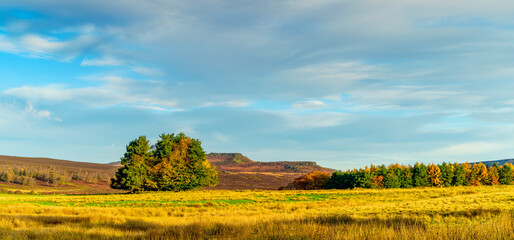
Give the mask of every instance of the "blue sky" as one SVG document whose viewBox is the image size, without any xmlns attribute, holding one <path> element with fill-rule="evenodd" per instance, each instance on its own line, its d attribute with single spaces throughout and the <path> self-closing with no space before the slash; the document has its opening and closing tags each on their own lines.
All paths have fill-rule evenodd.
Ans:
<svg viewBox="0 0 514 240">
<path fill-rule="evenodd" d="M 128 142 L 142 134 L 155 141 L 162 132 L 182 132 L 201 140 L 206 152 L 240 152 L 257 161 L 310 160 L 331 168 L 344 169 L 374 164 L 490 160 L 514 157 L 514 15 L 514 3 L 510 1 L 437 1 L 396 0 L 330 1 L 187 1 L 83 0 L 15 1 L 5 0 L 0 3 L 0 155 L 35 156 L 104 163 L 118 160 Z"/>
</svg>

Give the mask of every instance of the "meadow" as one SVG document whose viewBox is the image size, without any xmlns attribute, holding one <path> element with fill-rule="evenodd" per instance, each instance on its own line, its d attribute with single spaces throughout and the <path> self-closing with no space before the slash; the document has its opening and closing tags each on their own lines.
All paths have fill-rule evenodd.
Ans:
<svg viewBox="0 0 514 240">
<path fill-rule="evenodd" d="M 0 239 L 7 239 L 354 239 L 358 238 L 369 239 L 514 239 L 514 214 L 514 185 L 498 186 L 404 189 L 358 190 L 264 191 L 237 191 L 219 190 L 176 192 L 160 192 L 136 194 L 68 195 L 0 194 Z"/>
</svg>

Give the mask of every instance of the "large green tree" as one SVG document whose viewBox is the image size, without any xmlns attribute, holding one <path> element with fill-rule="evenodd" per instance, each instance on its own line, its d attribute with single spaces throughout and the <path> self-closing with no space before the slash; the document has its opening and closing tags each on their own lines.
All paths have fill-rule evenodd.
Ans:
<svg viewBox="0 0 514 240">
<path fill-rule="evenodd" d="M 115 178 L 111 178 L 111 188 L 128 190 L 132 192 L 144 191 L 147 178 L 147 174 L 148 168 L 147 164 L 152 155 L 150 151 L 151 150 L 150 143 L 145 136 L 140 136 L 140 137 L 132 141 L 127 145 L 125 154 L 121 159 L 121 163 L 123 166 L 116 171 Z"/>
<path fill-rule="evenodd" d="M 412 173 L 413 171 L 413 186 L 418 187 L 430 186 L 429 185 L 429 179 L 428 170 L 426 166 L 422 163 L 421 164 L 417 163 L 416 163 L 413 168 Z"/>
<path fill-rule="evenodd" d="M 202 148 L 200 140 L 188 138 L 185 134 L 181 133 L 176 135 L 172 134 L 162 134 L 152 150 L 149 141 L 143 136 L 131 142 L 127 147 L 127 151 L 122 159 L 122 166 L 111 181 L 111 188 L 128 190 L 132 192 L 136 192 L 148 190 L 153 191 L 159 190 L 168 191 L 177 191 L 197 188 L 204 186 L 215 186 L 218 182 L 218 178 L 217 173 L 214 168 L 205 158 L 205 153 Z"/>
</svg>

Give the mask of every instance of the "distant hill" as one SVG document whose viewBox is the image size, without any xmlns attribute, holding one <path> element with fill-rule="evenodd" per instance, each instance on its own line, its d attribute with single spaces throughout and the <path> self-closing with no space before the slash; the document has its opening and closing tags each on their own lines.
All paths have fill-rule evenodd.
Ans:
<svg viewBox="0 0 514 240">
<path fill-rule="evenodd" d="M 85 170 L 97 171 L 108 172 L 113 172 L 118 168 L 108 164 L 104 164 L 84 162 L 71 161 L 67 160 L 62 160 L 47 158 L 34 158 L 24 157 L 6 156 L 0 155 L 0 165 L 13 164 L 28 164 L 49 166 L 64 167 L 62 168 Z"/>
<path fill-rule="evenodd" d="M 82 194 L 97 193 L 105 193 L 120 192 L 117 190 L 110 189 L 109 184 L 110 179 L 118 168 L 118 167 L 106 164 L 91 163 L 52 159 L 48 158 L 35 158 L 7 156 L 0 155 L 0 172 L 21 171 L 26 171 L 27 175 L 19 178 L 24 179 L 32 178 L 30 185 L 0 181 L 0 189 L 5 191 L 10 190 L 18 190 L 27 191 L 34 190 L 38 192 L 45 193 L 45 192 Z M 53 175 L 49 172 L 56 172 L 61 176 L 68 176 L 67 182 L 54 185 L 49 181 L 42 178 L 42 174 Z M 36 174 L 41 176 L 31 176 Z M 19 174 L 14 174 L 14 176 L 19 176 Z"/>
<path fill-rule="evenodd" d="M 336 170 L 321 167 L 314 162 L 300 161 L 259 162 L 254 161 L 240 153 L 211 153 L 206 155 L 206 159 L 215 166 L 219 176 L 219 181 L 218 185 L 208 189 L 277 189 L 286 185 L 298 177 L 313 171 L 333 172 Z M 44 167 L 66 172 L 72 174 L 79 173 L 93 175 L 99 179 L 93 183 L 77 180 L 73 180 L 72 182 L 56 188 L 45 182 L 37 181 L 34 187 L 50 191 L 58 188 L 67 193 L 87 193 L 110 192 L 109 185 L 109 180 L 120 166 L 120 161 L 107 164 L 102 164 L 61 160 L 46 158 L 35 158 L 4 156 L 0 156 L 0 168 L 6 168 L 14 166 L 30 168 Z M 22 186 L 18 184 L 2 182 L 0 180 L 0 188 L 7 189 L 16 189 Z"/>
<path fill-rule="evenodd" d="M 493 160 L 489 161 L 473 162 L 469 164 L 480 163 L 482 163 L 488 167 L 489 167 L 495 164 L 495 163 L 499 166 L 501 166 L 505 164 L 505 163 L 509 163 L 514 164 L 514 159 L 505 159 L 501 160 Z"/>
<path fill-rule="evenodd" d="M 206 155 L 206 159 L 211 163 L 217 166 L 236 164 L 245 163 L 253 163 L 254 161 L 252 160 L 240 153 L 210 153 Z"/>
<path fill-rule="evenodd" d="M 315 162 L 301 161 L 256 162 L 240 153 L 211 153 L 206 155 L 206 159 L 215 166 L 219 176 L 219 184 L 211 189 L 277 189 L 286 186 L 295 179 L 301 176 L 314 171 L 320 171 L 330 173 L 334 172 L 335 170 L 319 166 Z"/>
</svg>

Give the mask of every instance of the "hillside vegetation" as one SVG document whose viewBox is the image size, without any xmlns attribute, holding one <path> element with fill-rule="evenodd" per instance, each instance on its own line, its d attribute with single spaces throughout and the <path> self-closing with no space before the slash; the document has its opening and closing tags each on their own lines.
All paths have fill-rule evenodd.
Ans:
<svg viewBox="0 0 514 240">
<path fill-rule="evenodd" d="M 105 164 L 100 164 L 51 159 L 45 158 L 30 158 L 6 156 L 0 156 L 0 190 L 8 191 L 15 190 L 25 192 L 33 191 L 44 192 L 84 193 L 117 192 L 108 188 L 108 181 L 116 171 L 117 167 Z"/>
<path fill-rule="evenodd" d="M 147 193 L 131 195 L 122 194 L 106 195 L 57 195 L 51 196 L 0 194 L 0 239 L 7 239 L 514 239 L 514 207 L 514 185 L 499 186 L 460 187 L 444 188 L 329 190 L 293 191 L 202 191 Z"/>
<path fill-rule="evenodd" d="M 45 158 L 35 158 L 0 156 L 0 190 L 28 192 L 33 191 L 39 192 L 76 193 L 95 193 L 120 192 L 109 188 L 109 180 L 122 165 L 118 162 L 107 164 L 102 164 L 70 161 Z M 321 167 L 314 162 L 256 162 L 240 153 L 212 153 L 206 155 L 206 159 L 214 165 L 218 173 L 219 181 L 218 185 L 207 189 L 277 189 L 286 185 L 301 176 L 313 171 L 320 171 L 330 173 L 336 170 Z M 2 181 L 2 172 L 11 176 Z M 45 176 L 38 177 L 41 172 Z"/>
</svg>

